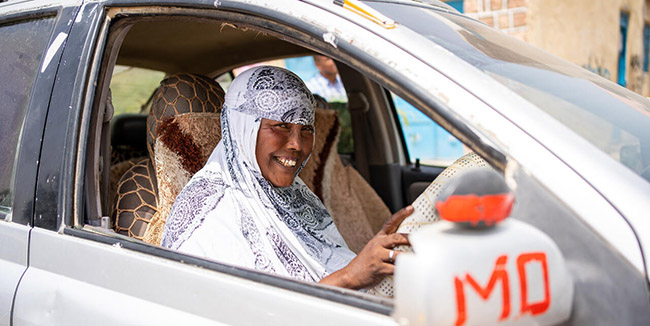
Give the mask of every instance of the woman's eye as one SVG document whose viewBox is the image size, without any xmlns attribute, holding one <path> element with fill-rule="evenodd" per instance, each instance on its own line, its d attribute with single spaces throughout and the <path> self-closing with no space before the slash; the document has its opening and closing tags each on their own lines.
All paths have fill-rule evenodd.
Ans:
<svg viewBox="0 0 650 326">
<path fill-rule="evenodd" d="M 314 127 L 312 126 L 306 126 L 302 128 L 302 131 L 312 133 L 314 133 Z"/>
<path fill-rule="evenodd" d="M 282 129 L 288 129 L 289 127 L 289 125 L 285 123 L 281 123 L 283 124 L 278 124 L 274 126 L 274 127 Z"/>
</svg>

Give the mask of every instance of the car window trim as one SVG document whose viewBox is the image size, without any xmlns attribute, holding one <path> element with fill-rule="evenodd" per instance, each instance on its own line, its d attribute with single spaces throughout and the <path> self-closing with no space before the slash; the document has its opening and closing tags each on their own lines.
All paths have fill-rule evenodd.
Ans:
<svg viewBox="0 0 650 326">
<path fill-rule="evenodd" d="M 395 126 L 396 130 L 399 135 L 400 145 L 402 146 L 407 166 L 408 165 L 412 165 L 411 156 L 409 149 L 407 145 L 402 125 L 399 119 L 394 99 L 390 91 L 384 87 L 385 94 L 387 99 L 388 99 L 390 111 L 395 122 L 396 122 Z"/>
<path fill-rule="evenodd" d="M 210 19 L 221 19 L 231 21 L 239 21 L 243 25 L 247 25 L 267 31 L 271 35 L 306 48 L 331 55 L 336 60 L 352 66 L 375 82 L 386 85 L 398 93 L 400 88 L 398 83 L 406 82 L 401 78 L 391 79 L 396 74 L 387 67 L 364 60 L 369 55 L 347 44 L 340 44 L 338 53 L 333 53 L 321 40 L 304 37 L 308 35 L 312 36 L 320 33 L 315 28 L 297 20 L 281 23 L 260 17 L 248 16 L 259 12 L 252 13 L 245 10 L 243 14 L 223 5 L 218 12 L 207 11 L 203 12 L 185 8 L 171 8 L 163 14 L 171 16 L 194 16 Z M 134 240 L 108 236 L 83 229 L 63 227 L 64 234 L 112 245 L 118 244 L 124 248 L 179 262 L 183 262 L 220 272 L 267 284 L 375 312 L 386 315 L 392 313 L 392 304 L 380 303 L 352 295 L 347 291 L 323 288 L 255 271 L 248 270 L 182 254 Z M 145 7 L 139 7 L 131 13 L 122 11 L 108 12 L 107 19 L 103 24 L 112 24 L 110 20 L 133 19 L 150 16 Z M 457 123 L 447 123 L 466 133 L 466 138 L 479 140 L 472 142 L 478 146 L 484 145 L 471 130 L 452 116 L 443 113 L 439 115 Z M 83 225 L 83 205 L 77 205 L 75 211 L 75 225 Z M 411 99 L 423 92 L 416 86 L 415 95 L 403 97 Z M 447 107 L 438 100 L 433 100 L 437 105 L 432 106 L 436 108 Z M 270 31 L 270 27 L 259 22 L 273 25 L 279 29 Z M 423 113 L 427 114 L 431 106 L 424 105 Z M 497 161 L 504 160 L 500 151 L 497 156 Z M 77 202 L 82 204 L 83 200 L 78 192 Z M 98 38 L 104 38 L 108 36 L 102 34 Z M 423 104 L 421 99 L 414 102 Z M 79 153 L 81 157 L 85 157 L 84 153 Z M 79 179 L 75 182 L 79 187 Z M 77 177 L 84 174 L 76 173 Z M 102 68 L 94 67 L 94 69 L 106 69 Z M 106 55 L 104 53 L 94 55 Z"/>
<path fill-rule="evenodd" d="M 12 24 L 17 23 L 24 21 L 39 19 L 50 17 L 56 17 L 61 9 L 61 5 L 55 5 L 52 7 L 40 8 L 31 10 L 30 8 L 29 12 L 21 11 L 17 11 L 7 14 L 3 14 L 0 10 L 0 25 Z M 0 8 L 5 10 L 8 8 Z"/>
<path fill-rule="evenodd" d="M 12 193 L 11 212 L 7 214 L 2 213 L 0 219 L 24 225 L 34 226 L 34 201 L 36 197 L 37 178 L 46 116 L 49 106 L 54 75 L 52 69 L 38 72 L 29 91 L 29 98 L 22 124 L 16 152 L 14 176 L 11 185 Z M 65 18 L 74 13 L 74 6 L 67 7 L 59 3 L 53 3 L 48 6 L 33 9 L 17 10 L 11 6 L 0 8 L 2 10 L 16 10 L 8 14 L 0 13 L 0 26 L 16 24 L 39 20 L 54 19 L 49 34 L 47 45 L 49 47 L 58 33 L 67 29 Z M 44 48 L 39 69 L 45 59 L 47 48 Z M 52 58 L 55 62 L 60 53 Z M 15 186 L 20 179 L 20 187 Z"/>
<path fill-rule="evenodd" d="M 195 266 L 261 283 L 339 303 L 388 316 L 393 312 L 393 305 L 392 300 L 377 297 L 378 301 L 372 301 L 362 295 L 356 295 L 350 290 L 316 286 L 306 283 L 286 278 L 282 278 L 271 274 L 242 268 L 187 255 L 181 252 L 170 250 L 155 246 L 133 239 L 123 239 L 120 235 L 113 237 L 94 231 L 67 227 L 63 229 L 63 234 L 109 245 L 118 246 L 130 250 L 186 264 Z"/>
</svg>

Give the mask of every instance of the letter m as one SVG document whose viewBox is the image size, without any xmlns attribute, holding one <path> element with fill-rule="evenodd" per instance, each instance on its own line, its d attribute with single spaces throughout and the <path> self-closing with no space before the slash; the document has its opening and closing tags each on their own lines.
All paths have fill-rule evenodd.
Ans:
<svg viewBox="0 0 650 326">
<path fill-rule="evenodd" d="M 507 260 L 507 255 L 502 255 L 496 259 L 495 267 L 487 284 L 485 287 L 481 287 L 475 279 L 468 273 L 465 274 L 464 280 L 458 277 L 454 278 L 456 294 L 457 308 L 457 317 L 455 325 L 460 326 L 465 324 L 467 317 L 464 283 L 469 284 L 474 291 L 476 291 L 483 300 L 487 300 L 490 296 L 496 286 L 497 282 L 501 280 L 502 296 L 502 311 L 499 321 L 503 320 L 507 318 L 510 312 L 510 304 L 509 281 L 508 275 L 505 267 Z"/>
</svg>

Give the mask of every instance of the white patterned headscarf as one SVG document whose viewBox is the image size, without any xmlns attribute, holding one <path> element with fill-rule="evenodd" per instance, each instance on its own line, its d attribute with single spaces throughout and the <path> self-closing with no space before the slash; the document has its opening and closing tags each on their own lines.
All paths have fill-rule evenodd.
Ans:
<svg viewBox="0 0 650 326">
<path fill-rule="evenodd" d="M 235 79 L 227 92 L 221 118 L 222 138 L 203 169 L 198 171 L 177 197 L 166 223 L 161 246 L 235 265 L 246 267 L 307 281 L 316 281 L 347 265 L 354 255 L 347 247 L 322 203 L 305 185 L 297 175 L 290 187 L 275 187 L 263 177 L 255 156 L 256 140 L 262 118 L 284 122 L 306 125 L 314 123 L 314 99 L 304 84 L 296 75 L 282 68 L 263 66 L 249 69 Z"/>
</svg>

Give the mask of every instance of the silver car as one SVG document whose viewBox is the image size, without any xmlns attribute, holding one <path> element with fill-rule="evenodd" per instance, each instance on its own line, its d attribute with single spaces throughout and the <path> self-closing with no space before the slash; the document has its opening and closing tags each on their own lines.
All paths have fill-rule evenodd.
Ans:
<svg viewBox="0 0 650 326">
<path fill-rule="evenodd" d="M 182 324 L 277 325 L 412 325 L 437 323 L 496 325 L 563 323 L 569 325 L 640 325 L 650 323 L 649 281 L 646 255 L 650 252 L 650 102 L 635 93 L 467 17 L 439 1 L 265 0 L 11 0 L 0 3 L 0 262 L 0 325 L 139 325 Z M 226 82 L 237 68 L 261 62 L 309 56 L 320 53 L 334 59 L 349 98 L 340 115 L 350 114 L 342 130 L 351 140 L 350 151 L 341 153 L 393 212 L 412 202 L 451 161 L 421 158 L 409 146 L 411 141 L 399 103 L 406 102 L 431 124 L 449 134 L 465 150 L 474 151 L 500 173 L 514 191 L 515 202 L 510 219 L 544 233 L 557 248 L 571 285 L 538 299 L 525 297 L 523 273 L 495 279 L 509 286 L 508 296 L 487 279 L 499 276 L 491 255 L 484 276 L 476 271 L 478 299 L 486 302 L 484 307 L 463 306 L 464 319 L 459 315 L 461 299 L 437 288 L 437 284 L 454 280 L 433 277 L 434 272 L 501 252 L 516 250 L 522 243 L 505 235 L 496 242 L 484 241 L 480 231 L 466 238 L 478 248 L 467 257 L 438 255 L 417 247 L 413 259 L 438 262 L 433 266 L 422 263 L 416 273 L 398 262 L 395 299 L 292 280 L 168 250 L 113 231 L 110 185 L 117 181 L 110 173 L 111 153 L 118 145 L 111 133 L 112 110 L 108 104 L 109 90 L 119 69 L 142 68 L 168 74 L 179 72 L 199 73 Z M 552 305 L 563 296 L 566 319 L 539 319 L 546 311 L 523 308 L 534 300 Z M 460 305 L 440 313 L 430 305 L 432 297 Z M 140 142 L 146 131 L 141 117 L 138 135 L 126 137 L 126 146 Z M 440 144 L 425 139 L 419 145 L 431 150 Z M 547 282 L 556 282 L 556 274 L 549 273 Z"/>
</svg>

